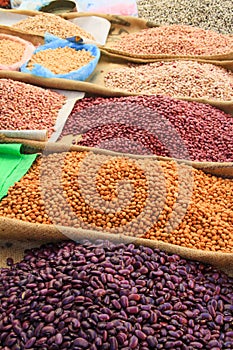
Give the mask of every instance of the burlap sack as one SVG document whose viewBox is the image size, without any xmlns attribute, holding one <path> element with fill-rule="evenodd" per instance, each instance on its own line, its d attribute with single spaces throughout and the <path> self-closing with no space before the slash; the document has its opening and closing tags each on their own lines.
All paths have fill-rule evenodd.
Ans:
<svg viewBox="0 0 233 350">
<path fill-rule="evenodd" d="M 174 253 L 188 259 L 210 264 L 218 268 L 226 273 L 230 276 L 233 276 L 233 253 L 217 253 L 181 247 L 159 241 L 154 241 L 146 239 L 133 238 L 122 235 L 114 235 L 106 233 L 102 233 L 95 231 L 80 230 L 67 227 L 58 227 L 43 225 L 32 224 L 8 219 L 0 220 L 0 267 L 6 266 L 6 261 L 7 257 L 12 257 L 16 263 L 21 260 L 25 249 L 29 249 L 34 247 L 38 247 L 42 244 L 53 242 L 58 242 L 72 239 L 78 242 L 84 239 L 94 241 L 98 239 L 107 239 L 116 243 L 132 243 L 136 245 L 142 245 L 160 249 L 169 253 Z M 5 226 L 5 234 L 2 233 Z"/>
<path fill-rule="evenodd" d="M 78 240 L 85 238 L 93 240 L 97 239 L 110 239 L 116 242 L 132 242 L 132 238 L 120 235 L 114 235 L 92 231 L 88 231 L 69 227 L 61 227 L 50 225 L 32 224 L 12 219 L 0 218 L 0 266 L 5 266 L 5 260 L 8 256 L 12 257 L 17 261 L 22 258 L 24 249 L 34 247 L 46 242 L 66 240 L 68 238 Z M 0 72 L 0 78 L 9 78 L 41 86 L 52 88 L 84 91 L 91 94 L 96 94 L 106 96 L 122 96 L 133 95 L 125 91 L 117 90 L 111 90 L 105 87 L 103 81 L 104 75 L 110 70 L 118 65 L 125 64 L 127 58 L 121 60 L 103 49 L 103 56 L 96 70 L 87 82 L 70 81 L 63 79 L 45 79 L 17 72 L 12 73 L 6 71 Z M 153 247 L 159 248 L 168 252 L 177 253 L 184 257 L 208 263 L 218 267 L 233 276 L 233 253 L 215 253 L 182 247 L 162 242 L 143 239 L 133 238 L 133 243 L 147 245 Z M 123 33 L 130 33 L 154 26 L 154 24 L 141 19 L 129 17 L 88 14 L 69 13 L 61 16 L 68 19 L 83 16 L 88 16 L 93 15 L 102 17 L 108 19 L 111 23 L 111 27 L 108 42 L 115 40 Z M 49 146 L 42 142 L 35 142 L 9 138 L 0 135 L 0 142 L 17 142 L 24 143 L 24 148 L 26 152 L 43 152 L 45 148 L 47 152 L 62 152 L 70 150 L 89 150 L 85 147 L 71 146 L 68 150 L 67 145 L 59 144 L 50 144 Z M 214 175 L 233 177 L 233 163 L 198 163 L 185 161 L 185 163 Z M 31 41 L 34 45 L 43 44 L 45 39 L 41 36 L 35 36 L 16 30 L 11 29 L 9 33 L 9 27 L 4 26 L 0 26 L 0 33 L 16 35 L 26 40 Z M 199 100 L 194 100 L 204 103 L 208 103 L 221 109 L 233 115 L 233 101 L 226 102 L 222 102 Z M 33 11 L 5 10 L 8 11 L 30 15 L 34 15 L 39 13 Z M 215 62 L 215 64 L 222 65 L 229 69 L 233 70 L 232 66 L 233 62 Z M 114 155 L 118 153 L 102 150 L 94 150 L 97 152 Z M 167 159 L 162 157 L 156 157 L 156 159 Z M 192 100 L 184 98 L 186 100 Z"/>
<path fill-rule="evenodd" d="M 94 16 L 106 19 L 111 22 L 111 26 L 107 40 L 107 43 L 114 41 L 119 36 L 124 33 L 131 33 L 136 32 L 142 29 L 145 29 L 151 26 L 150 22 L 145 20 L 134 17 L 126 16 L 110 15 L 91 13 L 80 13 L 75 12 L 71 13 L 58 14 L 63 18 L 66 19 L 72 19 L 80 17 L 87 17 Z M 33 35 L 25 31 L 19 30 L 21 29 L 6 26 L 0 24 L 0 32 L 5 33 L 13 33 L 10 35 L 16 35 L 23 38 L 28 41 L 35 40 L 35 44 L 44 44 L 44 36 L 40 35 Z M 42 13 L 38 11 L 22 10 L 11 9 L 13 10 L 6 10 L 0 9 L 3 11 L 7 14 L 7 13 L 11 13 L 20 14 L 28 16 L 34 16 Z"/>
<path fill-rule="evenodd" d="M 104 149 L 96 148 L 92 148 L 84 146 L 79 146 L 61 142 L 57 143 L 48 143 L 40 141 L 29 140 L 13 138 L 8 137 L 0 133 L 0 143 L 22 143 L 22 152 L 27 153 L 41 153 L 46 152 L 46 154 L 52 153 L 56 153 L 72 151 L 92 151 L 98 154 L 102 154 L 116 156 L 122 155 L 122 153 L 112 151 Z M 187 160 L 175 159 L 176 163 L 182 163 L 191 166 L 196 169 L 203 170 L 203 171 L 212 175 L 224 177 L 229 178 L 233 178 L 233 162 L 196 162 Z M 174 158 L 158 156 L 154 155 L 140 155 L 130 154 L 124 153 L 124 156 L 129 157 L 135 159 L 141 159 L 150 158 L 163 161 L 169 161 L 174 160 Z"/>
<path fill-rule="evenodd" d="M 101 48 L 102 56 L 93 74 L 84 82 L 78 81 L 71 81 L 67 79 L 55 78 L 43 78 L 24 73 L 18 72 L 0 71 L 0 78 L 7 78 L 21 81 L 37 85 L 48 88 L 63 89 L 81 91 L 91 94 L 95 94 L 105 96 L 123 96 L 136 95 L 136 93 L 130 93 L 121 89 L 111 89 L 106 87 L 104 83 L 104 76 L 113 69 L 125 66 L 129 60 L 140 63 L 159 61 L 158 57 L 143 59 L 145 58 L 133 57 L 124 57 L 114 53 L 110 55 L 108 51 L 104 48 Z M 70 19 L 78 17 L 82 17 L 95 16 L 104 18 L 110 21 L 111 25 L 110 31 L 107 40 L 107 44 L 116 40 L 123 33 L 132 33 L 153 26 L 153 24 L 143 19 L 132 17 L 112 15 L 104 15 L 92 13 L 67 13 L 60 16 L 66 19 Z M 44 36 L 33 35 L 17 29 L 0 25 L 0 33 L 15 35 L 29 41 L 35 45 L 42 44 L 44 43 Z M 219 108 L 228 113 L 233 114 L 233 101 L 219 101 L 200 99 L 193 99 L 188 97 L 184 97 L 183 100 L 207 103 Z M 233 71 L 233 57 L 225 57 L 225 61 L 211 61 L 211 63 Z M 33 16 L 41 13 L 37 11 L 15 10 L 6 10 L 4 11 L 9 12 Z M 197 61 L 205 63 L 210 63 L 208 60 L 200 59 L 200 56 Z M 171 60 L 173 59 L 167 57 L 166 60 Z"/>
<path fill-rule="evenodd" d="M 95 240 L 98 239 L 109 239 L 116 242 L 131 242 L 137 245 L 141 244 L 146 245 L 164 250 L 168 252 L 180 254 L 183 257 L 204 262 L 209 263 L 223 270 L 233 276 L 233 253 L 225 253 L 205 251 L 194 249 L 186 248 L 164 242 L 125 236 L 120 234 L 112 234 L 69 227 L 54 225 L 50 225 L 29 223 L 18 220 L 0 217 L 0 253 L 3 245 L 3 252 L 0 261 L 2 267 L 4 264 L 5 258 L 8 254 L 16 260 L 22 258 L 23 248 L 34 246 L 38 246 L 42 243 L 51 241 L 55 242 L 70 239 L 76 240 L 87 239 Z M 41 146 L 37 143 L 34 144 L 33 141 L 25 141 L 24 148 L 26 152 L 30 152 L 34 151 L 41 152 L 46 151 L 46 154 L 57 152 L 68 152 L 72 150 L 81 151 L 86 151 L 91 149 L 86 147 L 70 146 L 59 144 L 49 144 Z M 225 163 L 221 164 L 211 163 L 200 163 L 188 162 L 186 163 L 194 166 L 194 167 L 216 175 L 223 176 L 233 177 L 233 163 Z M 92 149 L 95 153 L 113 155 L 119 155 L 119 153 L 105 150 L 96 149 Z M 145 158 L 145 156 L 128 155 L 133 158 Z M 156 159 L 165 159 L 164 157 L 152 157 Z"/>
<path fill-rule="evenodd" d="M 122 34 L 128 34 L 140 31 L 148 28 L 159 27 L 159 25 L 145 19 L 141 19 L 133 17 L 127 16 L 101 15 L 99 14 L 97 15 L 107 19 L 111 22 L 111 27 L 109 36 L 105 46 L 102 49 L 110 56 L 116 56 L 120 58 L 124 58 L 128 60 L 136 62 L 142 60 L 149 62 L 153 62 L 158 59 L 158 60 L 172 58 L 174 59 L 179 58 L 188 58 L 201 59 L 211 61 L 219 60 L 217 61 L 228 60 L 233 60 L 233 52 L 229 52 L 225 54 L 212 55 L 204 56 L 206 55 L 201 56 L 191 55 L 190 56 L 184 55 L 183 56 L 177 55 L 167 55 L 163 54 L 151 55 L 143 55 L 139 54 L 137 55 L 133 55 L 127 52 L 120 51 L 110 47 L 111 44 L 118 40 Z M 69 19 L 74 18 L 85 15 L 81 13 L 68 13 L 60 15 L 64 18 Z"/>
<path fill-rule="evenodd" d="M 139 95 L 142 93 L 130 93 L 125 90 L 121 89 L 111 89 L 105 87 L 104 79 L 107 73 L 115 69 L 125 67 L 128 63 L 124 60 L 114 57 L 109 57 L 102 52 L 102 57 L 93 74 L 89 77 L 88 82 L 92 83 L 94 88 L 95 87 L 99 86 L 99 94 L 107 96 L 122 96 Z M 218 101 L 209 99 L 199 98 L 182 97 L 177 97 L 179 99 L 189 101 L 193 101 L 202 103 L 209 104 L 222 110 L 229 114 L 233 115 L 233 101 Z M 211 64 L 222 67 L 231 71 L 233 71 L 233 61 L 222 61 L 220 62 L 216 61 L 212 61 Z M 198 59 L 197 62 L 206 63 L 211 63 L 207 61 Z M 90 91 L 85 91 L 91 93 L 97 93 Z M 164 61 L 171 61 L 171 59 L 168 59 Z M 142 61 L 139 63 L 143 63 Z M 172 97 L 176 98 L 176 96 Z"/>
<path fill-rule="evenodd" d="M 159 54 L 153 55 L 139 54 L 132 54 L 128 52 L 122 51 L 109 47 L 107 45 L 102 48 L 102 51 L 111 57 L 114 57 L 123 58 L 129 61 L 134 62 L 154 62 L 158 60 L 171 59 L 181 59 L 179 58 L 188 59 L 201 59 L 205 60 L 209 62 L 216 61 L 222 61 L 233 60 L 233 52 L 228 53 L 226 54 L 206 56 L 202 55 L 197 56 L 193 55 L 177 55 Z"/>
<path fill-rule="evenodd" d="M 59 78 L 44 78 L 21 72 L 0 71 L 0 78 L 4 78 L 16 80 L 31 84 L 37 85 L 42 87 L 65 90 L 82 91 L 92 95 L 98 95 L 111 97 L 116 96 L 124 96 L 141 95 L 138 93 L 131 93 L 125 90 L 119 89 L 111 89 L 105 86 L 104 79 L 106 74 L 114 69 L 126 66 L 127 62 L 124 60 L 120 60 L 103 54 L 95 70 L 87 80 L 83 82 Z M 198 98 L 196 99 L 187 97 L 179 98 L 180 100 L 193 101 L 209 104 L 233 115 L 233 101 L 221 101 L 202 99 Z M 219 62 L 210 62 L 216 65 L 220 66 L 233 71 L 233 61 L 223 61 Z M 198 60 L 200 62 L 206 63 L 208 61 Z"/>
</svg>

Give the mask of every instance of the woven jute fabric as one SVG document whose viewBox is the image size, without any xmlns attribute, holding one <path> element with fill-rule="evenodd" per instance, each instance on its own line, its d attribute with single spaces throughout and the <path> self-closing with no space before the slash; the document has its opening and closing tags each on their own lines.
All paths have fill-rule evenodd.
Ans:
<svg viewBox="0 0 233 350">
<path fill-rule="evenodd" d="M 49 225 L 24 222 L 19 220 L 2 217 L 0 219 L 0 235 L 1 247 L 0 264 L 4 267 L 6 256 L 10 256 L 17 261 L 22 257 L 24 248 L 34 247 L 46 242 L 57 242 L 69 239 L 77 241 L 84 239 L 96 240 L 97 239 L 109 239 L 115 242 L 122 242 L 127 243 L 131 242 L 137 245 L 144 245 L 160 249 L 172 253 L 178 254 L 186 258 L 211 264 L 221 269 L 231 275 L 233 275 L 233 253 L 227 253 L 206 251 L 182 247 L 172 244 L 129 236 L 118 234 L 112 234 L 104 232 L 91 231 L 78 228 L 60 226 L 56 225 Z M 64 144 L 60 144 L 52 143 L 42 147 L 41 143 L 33 143 L 33 141 L 24 142 L 24 149 L 31 152 L 36 150 L 38 152 L 54 153 L 76 151 L 87 151 L 91 148 L 76 146 L 72 146 L 69 148 Z M 202 163 L 188 162 L 187 164 L 191 165 L 197 168 L 210 173 L 221 176 L 233 177 L 233 163 Z M 109 155 L 120 155 L 120 153 L 98 149 L 92 149 L 92 152 Z M 145 158 L 145 156 L 127 155 L 133 158 Z M 160 156 L 159 159 L 165 159 Z"/>
<path fill-rule="evenodd" d="M 110 21 L 111 26 L 105 47 L 100 47 L 101 51 L 101 58 L 95 70 L 89 78 L 84 82 L 58 78 L 44 78 L 21 72 L 0 71 L 0 78 L 7 78 L 29 83 L 48 88 L 81 91 L 91 94 L 95 94 L 103 96 L 120 96 L 139 95 L 139 93 L 130 93 L 122 89 L 114 89 L 106 87 L 104 81 L 104 77 L 113 69 L 126 67 L 129 62 L 142 63 L 158 62 L 162 60 L 167 61 L 176 59 L 180 60 L 189 59 L 204 63 L 210 63 L 224 68 L 233 71 L 233 53 L 226 55 L 220 55 L 208 57 L 190 56 L 182 56 L 154 55 L 150 56 L 142 55 L 131 55 L 127 53 L 121 53 L 108 47 L 109 44 L 113 42 L 124 33 L 133 33 L 143 29 L 156 26 L 146 20 L 133 17 L 110 15 L 103 15 L 92 13 L 69 13 L 60 15 L 66 19 L 72 19 L 78 17 L 96 16 L 104 18 Z M 30 41 L 33 45 L 44 44 L 44 37 L 41 35 L 34 35 L 15 28 L 0 25 L 0 33 L 18 36 L 25 40 Z M 207 103 L 233 115 L 233 101 L 220 101 L 201 99 L 194 99 L 184 96 L 183 100 Z M 36 11 L 12 10 L 5 10 L 15 13 L 34 16 L 40 13 Z"/>
<path fill-rule="evenodd" d="M 7 257 L 12 257 L 16 263 L 21 260 L 24 254 L 24 250 L 36 247 L 51 242 L 59 242 L 71 239 L 78 242 L 87 239 L 93 241 L 93 242 L 98 239 L 107 239 L 116 243 L 132 243 L 137 246 L 142 245 L 163 250 L 169 253 L 178 254 L 183 257 L 188 259 L 206 263 L 218 268 L 226 273 L 230 276 L 233 276 L 233 253 L 228 253 L 210 252 L 182 247 L 159 241 L 129 237 L 122 235 L 114 235 L 106 233 L 71 228 L 57 227 L 46 225 L 40 225 L 22 222 L 12 219 L 4 220 L 5 234 L 2 236 L 2 229 L 3 223 L 0 219 L 0 267 L 5 267 Z"/>
</svg>

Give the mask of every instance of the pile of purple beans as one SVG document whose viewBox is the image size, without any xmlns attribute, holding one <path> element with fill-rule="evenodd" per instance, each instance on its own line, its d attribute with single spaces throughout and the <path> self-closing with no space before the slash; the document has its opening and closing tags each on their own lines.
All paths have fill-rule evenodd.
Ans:
<svg viewBox="0 0 233 350">
<path fill-rule="evenodd" d="M 64 128 L 60 138 L 69 134 L 78 135 L 83 134 L 81 142 L 72 141 L 78 145 L 109 149 L 115 151 L 136 154 L 153 154 L 181 159 L 189 159 L 193 161 L 233 162 L 233 117 L 214 107 L 200 103 L 177 100 L 163 96 L 132 96 L 134 97 L 94 98 L 85 98 L 77 102 Z"/>
<path fill-rule="evenodd" d="M 198 349 L 223 350 L 233 349 L 233 279 L 212 267 L 196 262 L 186 260 L 176 255 L 169 255 L 158 250 L 132 244 L 114 244 L 108 241 L 103 241 L 75 243 L 70 241 L 57 244 L 50 244 L 26 252 L 23 260 L 15 265 L 9 257 L 8 262 L 9 268 L 0 269 L 0 342 L 2 350 L 38 349 L 42 350 L 75 349 L 106 350 L 153 349 L 194 350 Z"/>
</svg>

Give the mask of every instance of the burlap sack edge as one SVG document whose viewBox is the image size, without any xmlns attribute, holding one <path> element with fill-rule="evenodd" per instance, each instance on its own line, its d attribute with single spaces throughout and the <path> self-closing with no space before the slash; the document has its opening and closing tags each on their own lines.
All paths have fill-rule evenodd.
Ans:
<svg viewBox="0 0 233 350">
<path fill-rule="evenodd" d="M 222 177 L 233 178 L 233 162 L 198 162 L 182 159 L 176 159 L 172 158 L 153 155 L 138 155 L 127 153 L 122 153 L 104 149 L 81 146 L 59 142 L 54 143 L 52 142 L 46 142 L 29 140 L 13 138 L 6 137 L 5 135 L 0 134 L 0 143 L 21 143 L 23 146 L 23 152 L 28 153 L 35 153 L 46 154 L 66 152 L 74 151 L 81 152 L 92 152 L 96 154 L 101 154 L 113 156 L 128 157 L 134 159 L 146 159 L 144 158 L 154 159 L 160 161 L 175 161 L 179 164 L 185 164 L 199 170 L 201 170 L 212 175 Z"/>
<path fill-rule="evenodd" d="M 40 86 L 45 88 L 78 91 L 82 91 L 94 95 L 109 97 L 133 96 L 142 95 L 139 93 L 131 93 L 124 90 L 116 89 L 110 89 L 104 86 L 88 82 L 76 81 L 60 78 L 44 78 L 25 73 L 0 70 L 0 79 L 10 79 L 15 80 L 34 85 Z M 194 102 L 198 102 L 211 105 L 218 108 L 229 114 L 233 115 L 233 101 L 221 101 L 202 99 L 197 99 L 186 97 L 172 97 L 176 99 Z"/>
<path fill-rule="evenodd" d="M 50 225 L 34 223 L 30 223 L 15 219 L 4 218 L 0 217 L 0 240 L 9 240 L 32 241 L 38 243 L 38 247 L 43 241 L 43 244 L 47 242 L 59 242 L 67 240 L 82 241 L 80 240 L 87 239 L 93 241 L 98 239 L 105 240 L 107 239 L 116 243 L 132 243 L 136 245 L 142 245 L 163 250 L 169 253 L 178 254 L 185 258 L 205 263 L 208 263 L 224 271 L 233 276 L 233 253 L 214 252 L 182 247 L 177 245 L 167 243 L 160 241 L 145 239 L 118 234 L 113 234 L 91 230 L 87 230 L 70 227 L 66 227 L 57 225 Z"/>
<path fill-rule="evenodd" d="M 87 17 L 94 16 L 104 18 L 108 20 L 112 23 L 119 24 L 121 23 L 126 25 L 127 27 L 127 22 L 132 22 L 136 23 L 143 28 L 143 27 L 147 28 L 147 27 L 152 25 L 151 22 L 146 19 L 131 16 L 127 16 L 110 14 L 106 14 L 91 12 L 62 12 L 64 13 L 55 14 L 65 19 L 73 19 L 79 17 Z M 1 9 L 1 12 L 10 13 L 20 14 L 28 16 L 35 16 L 39 14 L 41 14 L 44 12 L 31 10 L 9 9 Z M 160 25 L 153 24 L 153 27 L 159 26 Z"/>
<path fill-rule="evenodd" d="M 36 223 L 28 223 L 20 220 L 1 217 L 0 220 L 0 240 L 14 240 L 38 241 L 38 246 L 41 241 L 46 242 L 53 242 L 62 241 L 68 239 L 78 240 L 85 239 L 95 240 L 98 239 L 109 239 L 115 242 L 122 242 L 127 243 L 132 242 L 137 245 L 141 244 L 166 251 L 170 253 L 176 253 L 186 258 L 192 259 L 211 264 L 233 275 L 233 253 L 224 253 L 207 251 L 183 247 L 159 241 L 144 239 L 117 234 L 113 234 L 91 230 L 87 230 L 70 227 L 66 227 L 57 225 L 48 225 Z M 99 154 L 126 156 L 136 159 L 146 158 L 145 156 L 121 154 L 117 152 L 78 146 L 70 146 L 63 144 L 51 143 L 43 144 L 39 142 L 26 141 L 24 144 L 25 149 L 41 151 L 47 154 L 56 152 L 57 153 L 67 151 L 92 151 Z M 231 169 L 231 174 L 233 177 L 233 163 L 224 163 L 220 165 L 215 163 L 196 163 L 195 166 L 205 171 L 214 171 L 215 167 L 223 175 L 223 170 Z M 157 159 L 166 160 L 164 157 L 146 156 L 148 157 Z M 185 163 L 190 165 L 194 162 L 180 161 L 177 163 Z"/>
<path fill-rule="evenodd" d="M 172 58 L 174 59 L 179 58 L 194 59 L 215 60 L 220 60 L 218 61 L 227 60 L 233 60 L 233 52 L 225 54 L 201 56 L 193 55 L 185 55 L 181 56 L 177 55 L 168 55 L 162 54 L 154 55 L 132 54 L 109 47 L 107 45 L 103 45 L 103 51 L 108 55 L 135 61 L 135 59 L 147 61 L 147 60 L 151 60 Z M 149 27 L 158 27 L 161 25 L 154 24 L 146 19 L 133 17 L 134 16 L 126 16 L 95 13 L 71 12 L 73 13 L 62 13 L 58 15 L 65 19 L 72 19 L 80 17 L 84 17 L 95 16 L 107 19 L 113 24 L 123 25 L 126 26 L 130 23 L 137 24 L 141 29 L 145 29 Z M 19 10 L 15 9 L 7 10 L 1 9 L 7 13 L 8 12 L 30 16 L 34 16 L 43 13 L 39 11 L 23 10 Z M 16 30 L 15 33 L 27 35 L 28 34 L 26 31 Z M 43 39 L 43 36 L 37 36 L 41 39 L 39 40 Z"/>
<path fill-rule="evenodd" d="M 20 38 L 30 42 L 35 46 L 44 44 L 44 36 L 40 35 L 33 34 L 11 27 L 3 25 L 0 24 L 0 33 L 2 34 L 6 34 L 14 36 L 20 37 Z"/>
<path fill-rule="evenodd" d="M 228 62 L 232 64 L 233 60 L 233 53 L 225 55 L 206 56 L 176 55 L 167 55 L 169 54 L 159 55 L 135 55 L 121 52 L 116 50 L 110 49 L 108 49 L 105 45 L 104 47 L 100 47 L 101 51 L 101 53 L 113 58 L 120 59 L 130 62 L 139 63 L 150 63 L 159 61 L 178 60 L 192 60 L 200 62 L 210 63 L 215 64 L 217 65 L 219 62 L 220 66 L 222 62 Z"/>
<path fill-rule="evenodd" d="M 209 62 L 213 61 L 232 60 L 233 60 L 233 52 L 227 53 L 228 54 L 216 55 L 203 56 L 199 55 L 177 55 L 159 54 L 155 55 L 137 54 L 133 54 L 123 51 L 121 51 L 105 46 L 103 48 L 102 46 L 102 51 L 106 54 L 110 56 L 116 57 L 123 58 L 129 61 L 137 62 L 144 61 L 145 63 L 149 61 L 150 62 L 154 62 L 154 60 L 160 60 L 172 58 L 174 61 L 178 58 L 189 59 L 199 59 L 208 60 Z"/>
<path fill-rule="evenodd" d="M 89 82 L 77 81 L 60 78 L 45 78 L 26 73 L 6 71 L 0 69 L 0 78 L 10 79 L 36 85 L 47 88 L 71 90 L 74 91 L 81 91 L 89 93 L 97 94 L 105 96 L 126 96 L 133 95 L 132 93 L 128 93 L 124 91 L 120 90 L 110 90 L 106 87 L 95 84 Z"/>
</svg>

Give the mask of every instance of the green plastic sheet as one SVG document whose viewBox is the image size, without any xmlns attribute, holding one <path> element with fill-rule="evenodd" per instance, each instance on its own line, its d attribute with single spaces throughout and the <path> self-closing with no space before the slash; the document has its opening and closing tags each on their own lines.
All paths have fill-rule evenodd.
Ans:
<svg viewBox="0 0 233 350">
<path fill-rule="evenodd" d="M 27 172 L 36 158 L 37 154 L 21 154 L 22 144 L 0 144 L 0 201 L 5 195 L 6 197 L 9 187 L 13 186 L 15 182 L 19 181 Z"/>
</svg>

